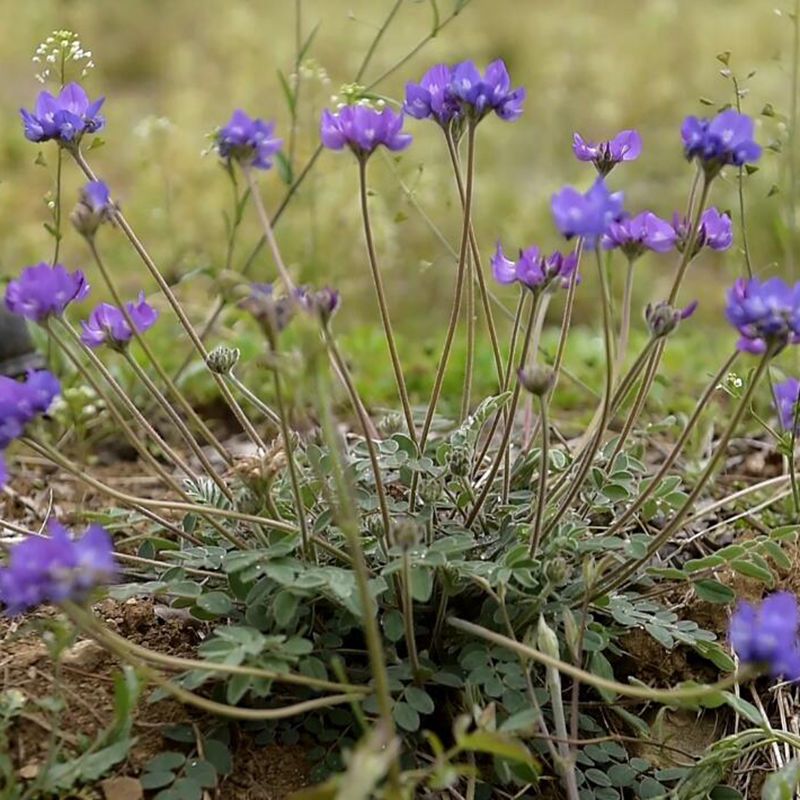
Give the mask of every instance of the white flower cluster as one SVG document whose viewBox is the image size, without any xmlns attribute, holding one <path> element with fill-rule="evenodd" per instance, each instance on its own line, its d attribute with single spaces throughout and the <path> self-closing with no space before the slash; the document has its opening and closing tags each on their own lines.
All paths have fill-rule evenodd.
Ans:
<svg viewBox="0 0 800 800">
<path fill-rule="evenodd" d="M 67 30 L 56 30 L 37 46 L 32 62 L 43 65 L 42 71 L 36 74 L 37 81 L 43 83 L 52 78 L 63 84 L 67 82 L 67 64 L 72 63 L 80 67 L 80 78 L 84 78 L 95 65 L 91 50 L 84 50 L 77 34 Z"/>
<path fill-rule="evenodd" d="M 358 105 L 370 107 L 380 111 L 385 107 L 386 103 L 384 99 L 377 97 L 365 96 L 366 88 L 359 84 L 344 84 L 340 89 L 338 94 L 331 96 L 331 103 L 337 110 L 349 105 Z"/>
<path fill-rule="evenodd" d="M 317 81 L 323 86 L 328 86 L 331 81 L 327 71 L 315 58 L 307 58 L 301 62 L 297 72 L 293 72 L 290 76 L 290 83 L 295 90 L 298 83 L 298 77 L 306 81 Z"/>
</svg>

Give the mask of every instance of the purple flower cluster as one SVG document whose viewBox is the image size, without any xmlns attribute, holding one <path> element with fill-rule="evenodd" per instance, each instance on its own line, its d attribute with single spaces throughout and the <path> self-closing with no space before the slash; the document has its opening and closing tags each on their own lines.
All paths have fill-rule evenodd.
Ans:
<svg viewBox="0 0 800 800">
<path fill-rule="evenodd" d="M 2 454 L 12 441 L 23 434 L 27 425 L 38 416 L 47 412 L 53 401 L 60 393 L 60 385 L 58 380 L 52 373 L 43 370 L 29 373 L 25 381 L 21 382 L 5 376 L 0 376 L 0 486 L 4 485 L 7 479 L 7 473 Z"/>
<path fill-rule="evenodd" d="M 795 422 L 798 411 L 798 402 L 800 399 L 800 381 L 795 378 L 790 378 L 774 385 L 774 401 L 780 424 L 785 431 L 791 431 L 795 426 Z M 800 429 L 800 423 L 796 426 Z"/>
<path fill-rule="evenodd" d="M 741 602 L 731 618 L 729 632 L 730 643 L 739 660 L 746 665 L 766 668 L 773 677 L 791 681 L 800 680 L 800 647 L 798 643 L 798 625 L 800 618 L 796 596 L 787 592 L 778 592 L 765 598 L 758 608 L 747 602 Z"/>
<path fill-rule="evenodd" d="M 599 237 L 607 233 L 611 224 L 622 219 L 624 215 L 622 192 L 610 193 L 602 177 L 598 177 L 592 187 L 584 194 L 571 187 L 566 187 L 552 197 L 551 206 L 557 229 L 568 239 L 577 236 L 584 237 L 590 246 L 594 246 Z"/>
<path fill-rule="evenodd" d="M 98 585 L 112 581 L 117 573 L 111 537 L 102 527 L 92 524 L 80 538 L 73 539 L 62 525 L 54 521 L 50 525 L 50 536 L 31 536 L 11 548 L 7 565 L 0 569 L 0 599 L 8 615 L 18 614 L 45 603 L 58 603 L 68 600 L 81 602 Z"/>
<path fill-rule="evenodd" d="M 252 118 L 240 109 L 236 109 L 228 123 L 217 131 L 215 139 L 218 152 L 222 158 L 239 162 L 243 166 L 266 170 L 273 166 L 272 157 L 280 151 L 282 140 L 274 136 L 274 123 Z"/>
<path fill-rule="evenodd" d="M 85 133 L 94 133 L 103 127 L 105 119 L 98 113 L 105 99 L 103 97 L 91 103 L 83 88 L 75 82 L 65 85 L 57 97 L 46 91 L 40 92 L 33 113 L 25 109 L 20 110 L 26 138 L 34 142 L 41 142 L 55 140 L 64 145 L 76 145 Z"/>
<path fill-rule="evenodd" d="M 791 287 L 779 278 L 771 278 L 763 282 L 757 278 L 738 279 L 728 293 L 726 311 L 727 320 L 742 334 L 736 346 L 741 351 L 762 354 L 772 347 L 773 355 L 788 344 L 800 342 L 800 282 Z"/>
<path fill-rule="evenodd" d="M 483 77 L 473 61 L 465 61 L 453 66 L 438 64 L 427 71 L 418 84 L 407 83 L 404 111 L 416 119 L 431 118 L 443 127 L 447 127 L 452 121 L 464 119 L 477 122 L 493 112 L 504 121 L 515 121 L 521 116 L 526 95 L 525 88 L 512 89 L 510 77 L 505 64 L 501 59 L 488 64 Z"/>
<path fill-rule="evenodd" d="M 727 250 L 733 243 L 733 228 L 730 216 L 725 213 L 721 213 L 714 207 L 710 207 L 701 214 L 692 254 L 693 258 L 704 246 L 716 251 Z M 673 225 L 676 235 L 676 247 L 681 253 L 686 249 L 692 228 L 691 222 L 687 218 L 676 213 L 673 218 Z"/>
<path fill-rule="evenodd" d="M 761 148 L 754 140 L 754 123 L 751 117 L 730 109 L 720 113 L 712 119 L 700 119 L 692 115 L 685 119 L 681 129 L 685 154 L 688 160 L 698 159 L 709 177 L 715 176 L 724 165 L 740 166 L 757 161 L 761 154 Z"/>
<path fill-rule="evenodd" d="M 533 291 L 539 291 L 548 288 L 554 281 L 558 281 L 563 287 L 567 286 L 577 267 L 578 260 L 576 252 L 565 255 L 557 251 L 545 257 L 536 246 L 521 250 L 517 261 L 512 261 L 506 257 L 499 242 L 496 251 L 491 260 L 493 274 L 498 283 L 506 285 L 517 283 Z"/>
<path fill-rule="evenodd" d="M 675 247 L 676 239 L 676 232 L 670 224 L 648 210 L 632 217 L 627 217 L 615 222 L 611 222 L 601 240 L 603 248 L 609 250 L 619 248 L 630 261 L 638 258 L 649 250 L 657 252 L 667 252 Z"/>
<path fill-rule="evenodd" d="M 341 301 L 339 291 L 327 286 L 318 290 L 311 287 L 303 286 L 295 289 L 294 296 L 301 308 L 311 314 L 317 315 L 326 323 L 338 309 Z"/>
<path fill-rule="evenodd" d="M 344 106 L 335 112 L 325 109 L 321 116 L 320 132 L 323 145 L 329 149 L 338 150 L 348 147 L 360 158 L 367 158 L 381 145 L 392 151 L 400 151 L 408 147 L 412 139 L 411 135 L 403 132 L 403 115 L 396 113 L 387 107 L 379 110 L 367 105 L 358 104 Z"/>
<path fill-rule="evenodd" d="M 605 177 L 619 162 L 636 160 L 641 153 L 642 145 L 640 134 L 635 130 L 623 130 L 611 139 L 597 143 L 585 141 L 576 131 L 573 136 L 573 152 L 578 160 L 586 162 L 592 162 L 600 175 Z"/>
<path fill-rule="evenodd" d="M 117 350 L 124 349 L 135 334 L 120 307 L 101 302 L 91 313 L 88 319 L 82 323 L 81 341 L 87 346 L 94 349 L 106 344 Z M 126 308 L 136 330 L 140 335 L 152 327 L 158 319 L 158 311 L 146 302 L 144 292 L 140 292 L 137 303 L 127 303 Z"/>
<path fill-rule="evenodd" d="M 59 264 L 52 266 L 44 262 L 24 269 L 20 276 L 8 284 L 5 297 L 6 307 L 13 313 L 40 324 L 53 316 L 61 316 L 70 303 L 84 299 L 88 294 L 90 288 L 83 273 L 79 270 L 68 272 L 65 267 Z"/>
</svg>

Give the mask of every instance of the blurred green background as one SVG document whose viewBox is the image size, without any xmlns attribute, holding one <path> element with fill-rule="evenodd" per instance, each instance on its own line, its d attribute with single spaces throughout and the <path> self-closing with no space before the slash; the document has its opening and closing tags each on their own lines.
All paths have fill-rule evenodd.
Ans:
<svg viewBox="0 0 800 800">
<path fill-rule="evenodd" d="M 39 0 L 26 4 L 0 0 L 3 30 L 0 40 L 0 274 L 10 276 L 27 264 L 51 257 L 53 242 L 42 224 L 50 218 L 46 200 L 53 187 L 55 148 L 25 141 L 16 109 L 32 105 L 39 88 L 31 58 L 38 44 L 55 28 L 75 30 L 97 65 L 83 82 L 91 96 L 106 95 L 104 145 L 88 154 L 169 279 L 178 282 L 190 310 L 201 318 L 209 306 L 225 256 L 223 213 L 231 205 L 227 178 L 208 149 L 208 136 L 236 107 L 277 122 L 279 133 L 288 139 L 290 116 L 277 71 L 294 81 L 297 43 L 317 31 L 301 65 L 295 173 L 316 148 L 318 115 L 342 84 L 352 81 L 377 31 L 396 4 L 393 0 L 128 0 Z M 593 168 L 572 159 L 571 132 L 602 139 L 625 127 L 638 127 L 645 141 L 642 158 L 615 170 L 609 182 L 626 191 L 626 205 L 633 212 L 647 207 L 666 217 L 684 206 L 694 170 L 682 158 L 679 128 L 684 115 L 708 113 L 735 98 L 733 82 L 716 56 L 730 50 L 730 68 L 745 90 L 740 102 L 758 121 L 757 139 L 766 147 L 759 171 L 744 181 L 749 241 L 755 270 L 794 275 L 797 246 L 791 143 L 794 25 L 791 10 L 749 0 L 564 0 L 554 3 L 525 0 L 464 0 L 460 14 L 376 89 L 390 98 L 402 98 L 404 82 L 417 79 L 435 61 L 506 59 L 514 82 L 529 90 L 525 115 L 514 125 L 488 118 L 479 129 L 475 225 L 486 263 L 498 237 L 508 246 L 560 246 L 548 210 L 550 194 L 567 182 L 586 188 L 594 176 Z M 419 209 L 454 246 L 459 239 L 459 210 L 440 132 L 432 123 L 408 121 L 416 142 L 398 158 L 376 156 L 371 163 L 372 206 L 380 258 L 415 397 L 426 396 L 448 312 L 455 262 Z M 345 300 L 338 322 L 362 386 L 375 402 L 392 398 L 391 382 L 362 244 L 355 165 L 349 154 L 324 152 L 281 220 L 277 232 L 287 262 L 301 281 L 339 286 Z M 738 232 L 734 248 L 722 256 L 704 255 L 694 266 L 681 298 L 699 297 L 702 309 L 671 346 L 667 373 L 693 387 L 715 367 L 714 356 L 729 350 L 735 338 L 719 321 L 726 285 L 744 269 L 735 171 L 716 181 L 711 202 L 733 210 Z M 436 8 L 441 22 L 455 9 L 455 0 L 401 2 L 363 77 L 364 84 L 375 80 L 430 34 Z M 577 307 L 578 333 L 570 351 L 570 366 L 590 381 L 601 354 L 593 264 L 587 261 Z M 104 231 L 100 247 L 128 290 L 153 287 L 118 231 Z M 638 263 L 636 321 L 643 303 L 664 296 L 675 264 L 672 257 L 652 254 Z M 260 347 L 248 322 L 234 314 L 213 341 L 232 341 L 255 353 Z M 261 233 L 249 206 L 233 262 L 239 267 Z M 87 252 L 80 238 L 67 228 L 60 259 L 69 266 L 87 266 Z M 260 178 L 267 206 L 276 208 L 287 187 L 276 169 Z M 75 166 L 67 162 L 64 174 L 65 209 L 71 208 L 81 182 Z M 254 264 L 253 278 L 268 282 L 276 273 L 266 250 Z M 484 389 L 491 389 L 490 357 L 482 340 L 479 374 Z M 553 303 L 546 342 L 552 347 L 561 305 Z M 457 352 L 448 389 L 458 392 L 461 369 Z M 164 335 L 166 358 L 179 358 L 173 339 Z M 565 386 L 565 406 L 587 398 Z M 512 307 L 515 295 L 503 290 L 501 297 Z M 619 290 L 623 265 L 613 274 Z"/>
</svg>

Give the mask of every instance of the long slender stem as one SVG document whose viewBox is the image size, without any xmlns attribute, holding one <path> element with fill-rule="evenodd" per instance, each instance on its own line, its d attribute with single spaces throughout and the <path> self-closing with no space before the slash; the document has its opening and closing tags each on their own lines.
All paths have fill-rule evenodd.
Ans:
<svg viewBox="0 0 800 800">
<path fill-rule="evenodd" d="M 524 657 L 577 679 L 595 688 L 610 691 L 624 696 L 647 701 L 659 702 L 669 705 L 679 702 L 698 700 L 715 694 L 734 685 L 746 676 L 740 674 L 732 675 L 714 684 L 706 685 L 694 685 L 683 688 L 658 689 L 622 683 L 601 677 L 550 656 L 532 647 L 473 623 L 451 616 L 446 623 L 457 629 L 505 648 Z"/>
<path fill-rule="evenodd" d="M 189 337 L 195 349 L 205 362 L 207 352 L 184 310 L 164 277 L 121 211 L 117 209 L 114 213 L 114 218 L 168 301 L 182 327 Z M 253 443 L 262 450 L 267 448 L 231 393 L 224 379 L 218 374 L 210 373 L 227 404 Z M 91 180 L 98 179 L 79 149 L 74 148 L 69 151 L 84 174 Z M 221 453 L 228 463 L 233 463 L 230 455 L 223 447 Z M 196 425 L 198 419 L 193 419 Z M 186 409 L 188 414 L 193 413 Z"/>
<path fill-rule="evenodd" d="M 491 490 L 495 478 L 505 457 L 513 429 L 521 388 L 517 380 L 509 403 L 508 416 L 501 441 L 491 466 L 483 477 L 483 487 L 470 512 L 465 523 L 465 527 L 469 528 L 478 516 Z M 534 296 L 529 314 L 529 318 L 523 341 L 523 346 L 519 361 L 519 368 L 523 368 L 527 360 L 537 310 L 539 303 L 539 293 Z"/>
<path fill-rule="evenodd" d="M 140 455 L 170 487 L 188 501 L 189 499 L 178 482 L 169 474 L 148 449 L 141 436 L 136 434 L 125 419 L 108 393 L 81 361 L 53 330 L 49 324 L 46 329 L 52 338 L 102 401 L 117 425 Z M 191 478 L 196 481 L 196 477 L 188 466 L 166 443 L 144 417 L 144 431 L 150 436 L 156 445 L 163 449 L 166 455 Z M 121 388 L 114 382 L 121 392 Z"/>
<path fill-rule="evenodd" d="M 449 323 L 432 390 L 420 438 L 420 449 L 424 450 L 439 400 L 446 370 L 460 315 L 461 300 L 466 271 L 474 176 L 475 150 L 475 123 L 468 125 L 467 136 L 467 168 L 463 222 L 456 281 Z"/>
<path fill-rule="evenodd" d="M 467 273 L 464 288 L 466 295 L 466 302 L 465 313 L 467 325 L 467 342 L 465 358 L 465 366 L 459 422 L 463 421 L 468 416 L 471 403 L 472 388 L 474 372 L 476 325 L 475 302 L 475 287 L 472 272 L 472 259 L 468 258 Z"/>
<path fill-rule="evenodd" d="M 614 385 L 614 362 L 612 346 L 612 339 L 610 310 L 608 302 L 602 302 L 603 316 L 604 342 L 606 364 L 606 375 L 605 388 L 596 431 L 591 442 L 584 452 L 580 465 L 567 494 L 554 515 L 549 521 L 543 535 L 546 537 L 552 531 L 569 508 L 572 502 L 581 490 L 584 480 L 601 445 L 610 414 L 610 410 Z M 604 298 L 608 296 L 607 285 L 607 278 L 602 259 L 599 244 L 596 250 L 596 255 L 598 271 L 602 292 Z"/>
<path fill-rule="evenodd" d="M 317 385 L 317 395 L 323 432 L 328 443 L 334 483 L 339 502 L 338 523 L 348 543 L 362 612 L 362 622 L 381 721 L 388 738 L 394 737 L 395 727 L 392 711 L 393 705 L 381 634 L 378 627 L 374 600 L 370 591 L 368 570 L 360 536 L 357 512 L 345 473 L 338 436 L 331 411 L 329 386 L 320 365 L 316 369 Z M 396 789 L 399 785 L 399 766 L 395 760 L 390 771 L 390 781 Z"/>
<path fill-rule="evenodd" d="M 700 196 L 692 223 L 690 233 L 680 260 L 668 300 L 669 305 L 674 305 L 681 285 L 687 269 L 693 258 L 700 224 L 700 219 L 708 201 L 712 180 L 704 175 Z"/>
<path fill-rule="evenodd" d="M 61 230 L 62 208 L 62 183 L 63 161 L 63 149 L 59 146 L 57 154 L 56 181 L 54 215 L 54 250 L 52 264 L 54 265 L 58 262 L 62 235 Z"/>
<path fill-rule="evenodd" d="M 124 303 L 117 286 L 99 253 L 94 238 L 87 239 L 91 253 L 112 296 L 132 332 L 134 337 L 158 375 L 162 380 L 170 393 L 177 401 L 189 418 L 201 432 L 203 436 L 217 451 L 227 463 L 231 464 L 231 457 L 227 450 L 212 433 L 203 420 L 199 417 L 191 404 L 183 395 L 163 368 L 148 342 L 136 325 L 126 303 Z"/>
<path fill-rule="evenodd" d="M 387 548 L 391 539 L 391 519 L 377 451 L 374 441 L 369 418 L 347 367 L 346 363 L 342 357 L 337 344 L 328 326 L 324 323 L 322 327 L 325 341 L 331 355 L 332 359 L 349 395 L 351 403 L 359 421 L 370 460 L 384 531 L 383 547 Z"/>
<path fill-rule="evenodd" d="M 531 558 L 535 557 L 540 541 L 543 518 L 547 500 L 547 487 L 549 467 L 549 438 L 548 399 L 547 392 L 539 396 L 540 407 L 541 447 L 538 496 L 536 502 L 534 521 L 531 530 L 529 549 Z"/>
<path fill-rule="evenodd" d="M 413 441 L 417 444 L 417 438 L 413 415 L 406 386 L 402 367 L 397 349 L 388 308 L 385 291 L 377 260 L 369 214 L 367 181 L 366 174 L 366 160 L 362 158 L 359 162 L 359 178 L 361 207 L 366 247 L 381 318 L 393 368 L 395 379 L 409 434 Z"/>
<path fill-rule="evenodd" d="M 288 293 L 292 292 L 295 286 L 288 270 L 284 262 L 268 215 L 264 206 L 260 191 L 254 177 L 252 168 L 244 168 L 244 173 L 257 214 L 277 267 L 279 274 Z"/>
<path fill-rule="evenodd" d="M 253 392 L 231 371 L 226 376 L 232 385 L 239 391 L 276 427 L 280 425 L 280 420 L 279 415 L 268 406 Z"/>
<path fill-rule="evenodd" d="M 503 380 L 503 361 L 491 304 L 481 261 L 480 251 L 473 225 L 470 218 L 469 240 L 473 266 L 478 283 L 482 306 L 489 334 L 499 382 Z M 452 134 L 452 130 L 448 127 L 445 131 L 446 142 L 463 211 L 466 205 L 466 194 L 459 156 Z"/>
<path fill-rule="evenodd" d="M 414 621 L 414 611 L 413 598 L 411 592 L 411 567 L 408 549 L 404 548 L 402 556 L 402 584 L 401 589 L 402 595 L 404 630 L 410 665 L 415 678 L 420 675 L 420 665 L 416 641 Z"/>
<path fill-rule="evenodd" d="M 305 507 L 298 475 L 292 440 L 292 434 L 289 427 L 287 410 L 283 395 L 282 386 L 279 369 L 273 370 L 276 398 L 281 435 L 285 452 L 297 520 L 300 530 L 302 550 L 304 556 L 309 556 L 309 539 Z"/>
<path fill-rule="evenodd" d="M 200 462 L 209 476 L 229 500 L 233 501 L 234 497 L 232 492 L 222 477 L 217 471 L 184 422 L 150 378 L 145 371 L 131 355 L 126 348 L 121 353 L 130 368 L 178 430 L 189 447 Z"/>
<path fill-rule="evenodd" d="M 692 508 L 724 455 L 731 437 L 748 407 L 756 387 L 767 368 L 775 350 L 770 347 L 761 359 L 758 366 L 717 444 L 716 449 L 703 472 L 682 506 L 675 514 L 672 519 L 652 541 L 643 556 L 620 566 L 609 575 L 598 589 L 591 594 L 590 602 L 619 586 L 638 569 L 640 565 L 647 562 L 672 537 Z"/>
<path fill-rule="evenodd" d="M 634 278 L 634 259 L 629 259 L 628 261 L 625 284 L 623 294 L 619 336 L 617 350 L 617 354 L 616 373 L 620 374 L 626 357 L 630 331 L 631 310 Z"/>
</svg>

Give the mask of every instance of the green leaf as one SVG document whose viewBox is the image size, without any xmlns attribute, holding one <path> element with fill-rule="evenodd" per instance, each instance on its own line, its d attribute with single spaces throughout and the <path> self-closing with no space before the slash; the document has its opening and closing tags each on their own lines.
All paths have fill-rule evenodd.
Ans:
<svg viewBox="0 0 800 800">
<path fill-rule="evenodd" d="M 655 800 L 655 798 L 662 798 L 668 794 L 666 787 L 652 778 L 646 777 L 640 783 L 638 789 L 638 795 L 641 800 Z"/>
<path fill-rule="evenodd" d="M 166 770 L 154 770 L 148 771 L 141 775 L 139 780 L 143 789 L 150 790 L 162 788 L 171 785 L 176 777 L 174 773 Z"/>
<path fill-rule="evenodd" d="M 742 800 L 742 794 L 734 788 L 726 785 L 717 785 L 709 794 L 709 800 Z"/>
<path fill-rule="evenodd" d="M 731 562 L 730 567 L 739 574 L 759 580 L 772 587 L 773 581 L 773 577 L 771 571 L 751 561 L 742 559 L 738 559 Z"/>
<path fill-rule="evenodd" d="M 766 780 L 762 789 L 762 800 L 794 800 L 797 787 L 800 785 L 800 760 L 794 759 L 786 764 L 781 770 L 770 775 Z"/>
<path fill-rule="evenodd" d="M 627 764 L 614 764 L 607 770 L 608 777 L 612 785 L 618 787 L 627 787 L 633 784 L 637 776 L 637 772 Z"/>
<path fill-rule="evenodd" d="M 686 562 L 683 569 L 687 572 L 694 572 L 719 567 L 725 564 L 725 559 L 717 555 L 712 555 L 701 558 L 693 559 Z"/>
<path fill-rule="evenodd" d="M 276 594 L 273 606 L 273 611 L 275 620 L 280 627 L 286 627 L 293 619 L 297 611 L 300 601 L 300 597 L 296 594 L 287 590 L 281 590 Z"/>
<path fill-rule="evenodd" d="M 708 602 L 720 604 L 730 604 L 735 598 L 735 594 L 733 590 L 716 580 L 712 579 L 698 580 L 694 585 L 695 591 L 699 599 Z"/>
<path fill-rule="evenodd" d="M 411 592 L 415 601 L 423 603 L 429 601 L 432 594 L 433 588 L 433 571 L 427 568 L 416 566 L 412 566 L 410 571 L 411 579 Z"/>
<path fill-rule="evenodd" d="M 462 751 L 487 753 L 505 759 L 525 764 L 539 772 L 539 762 L 522 743 L 515 739 L 504 735 L 482 730 L 459 737 L 457 744 Z"/>
<path fill-rule="evenodd" d="M 197 783 L 187 778 L 180 778 L 175 783 L 172 788 L 178 800 L 202 800 L 203 794 L 203 788 Z"/>
<path fill-rule="evenodd" d="M 189 762 L 185 770 L 185 776 L 199 785 L 204 788 L 214 788 L 217 783 L 217 775 L 215 767 L 209 761 L 203 760 Z"/>
<path fill-rule="evenodd" d="M 149 760 L 145 765 L 144 769 L 149 772 L 159 772 L 163 771 L 176 770 L 182 767 L 186 760 L 185 756 L 178 752 L 172 751 L 168 751 L 157 755 Z"/>
<path fill-rule="evenodd" d="M 404 637 L 404 622 L 402 614 L 396 610 L 391 610 L 383 615 L 383 626 L 386 637 L 393 642 L 398 642 Z"/>
<path fill-rule="evenodd" d="M 612 785 L 612 782 L 609 776 L 605 771 L 596 768 L 592 768 L 585 771 L 585 775 L 587 779 L 596 785 L 604 787 L 608 787 Z"/>
<path fill-rule="evenodd" d="M 203 611 L 215 616 L 219 616 L 227 614 L 234 608 L 231 600 L 226 593 L 217 591 L 213 591 L 201 595 L 196 601 L 196 606 Z"/>
<path fill-rule="evenodd" d="M 208 739 L 204 741 L 204 751 L 206 758 L 214 767 L 217 773 L 221 775 L 227 775 L 231 773 L 233 766 L 233 760 L 230 750 L 226 744 L 216 739 Z"/>
<path fill-rule="evenodd" d="M 764 719 L 757 707 L 740 697 L 738 697 L 730 692 L 723 692 L 726 704 L 735 710 L 738 714 L 757 726 L 761 728 L 764 724 Z"/>
<path fill-rule="evenodd" d="M 613 669 L 611 664 L 602 652 L 597 651 L 591 654 L 590 663 L 590 671 L 594 674 L 609 680 L 615 680 Z M 598 688 L 597 690 L 606 702 L 613 703 L 616 697 L 616 693 L 607 689 Z"/>
<path fill-rule="evenodd" d="M 414 686 L 408 686 L 404 693 L 404 697 L 411 707 L 421 714 L 429 714 L 434 711 L 435 705 L 431 697 L 423 690 Z"/>
<path fill-rule="evenodd" d="M 400 701 L 394 704 L 393 713 L 394 719 L 398 726 L 404 730 L 411 732 L 417 731 L 420 726 L 420 718 L 418 712 L 407 703 Z"/>
</svg>

